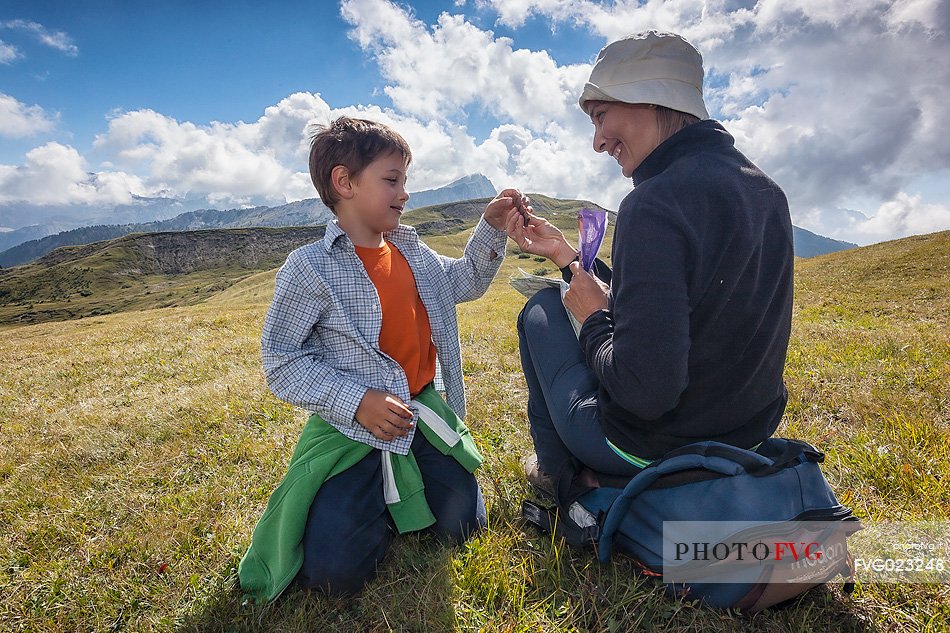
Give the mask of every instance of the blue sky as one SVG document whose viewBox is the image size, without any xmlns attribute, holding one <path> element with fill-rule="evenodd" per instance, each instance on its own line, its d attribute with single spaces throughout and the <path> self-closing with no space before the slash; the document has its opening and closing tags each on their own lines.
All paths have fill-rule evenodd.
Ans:
<svg viewBox="0 0 950 633">
<path fill-rule="evenodd" d="M 176 119 L 201 123 L 257 119 L 265 107 L 298 90 L 316 91 L 341 102 L 358 102 L 370 96 L 379 79 L 365 69 L 357 49 L 348 38 L 335 4 L 323 2 L 282 3 L 282 11 L 273 11 L 269 2 L 126 2 L 109 0 L 66 2 L 4 2 L 0 21 L 19 18 L 35 21 L 49 29 L 66 31 L 80 52 L 74 57 L 39 43 L 30 33 L 8 29 L 0 30 L 0 37 L 22 49 L 25 58 L 19 63 L 0 66 L 0 85 L 23 102 L 39 104 L 60 114 L 61 129 L 74 135 L 77 148 L 88 149 L 94 135 L 104 130 L 106 117 L 115 110 L 154 109 Z M 18 158 L 6 143 L 1 158 L 8 162 Z M 29 149 L 30 141 L 21 141 L 19 149 Z"/>
<path fill-rule="evenodd" d="M 205 124 L 215 121 L 255 121 L 266 107 L 297 91 L 319 92 L 330 105 L 390 103 L 380 91 L 384 83 L 372 62 L 348 36 L 349 25 L 341 18 L 337 3 L 320 1 L 234 2 L 135 2 L 103 0 L 0 2 L 0 22 L 19 19 L 37 22 L 51 31 L 63 31 L 79 50 L 75 57 L 40 43 L 32 33 L 16 29 L 0 29 L 0 38 L 20 50 L 24 58 L 13 64 L 0 64 L 0 89 L 26 103 L 37 104 L 60 115 L 59 136 L 84 152 L 90 149 L 94 135 L 104 131 L 106 118 L 115 110 L 153 109 L 175 119 Z M 469 12 L 469 18 L 502 36 L 514 36 L 522 48 L 548 48 L 561 63 L 588 62 L 604 43 L 602 38 L 566 25 L 558 29 L 558 38 L 552 38 L 548 22 L 536 16 L 517 30 L 494 24 L 495 13 L 486 9 Z M 0 162 L 15 163 L 35 144 L 30 138 L 5 141 L 0 150 Z M 442 11 L 456 9 L 454 2 L 412 2 L 412 9 L 420 19 L 432 23 Z M 475 108 L 470 114 L 471 129 L 483 135 L 490 124 Z"/>
<path fill-rule="evenodd" d="M 611 0 L 471 0 L 455 2 L 394 2 L 390 0 L 341 0 L 337 2 L 122 2 L 114 0 L 59 2 L 0 0 L 0 227 L 17 228 L 6 207 L 69 210 L 126 203 L 133 195 L 201 198 L 220 208 L 314 197 L 306 172 L 306 127 L 345 113 L 374 118 L 395 126 L 414 148 L 410 190 L 435 187 L 472 172 L 486 173 L 494 183 L 564 197 L 582 197 L 615 209 L 630 187 L 611 160 L 590 150 L 590 123 L 576 106 L 576 97 L 601 46 L 612 40 L 650 27 L 680 32 L 704 54 L 707 76 L 705 95 L 710 112 L 736 136 L 738 146 L 786 189 L 795 223 L 823 234 L 861 243 L 950 228 L 950 66 L 950 9 L 946 0 L 902 0 L 822 3 L 811 0 Z"/>
</svg>

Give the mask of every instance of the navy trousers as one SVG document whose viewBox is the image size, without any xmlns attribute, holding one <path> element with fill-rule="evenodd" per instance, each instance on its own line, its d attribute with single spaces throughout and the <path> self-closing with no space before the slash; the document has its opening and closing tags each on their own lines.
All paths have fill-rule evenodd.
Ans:
<svg viewBox="0 0 950 633">
<path fill-rule="evenodd" d="M 366 457 L 352 467 L 326 481 L 318 492 L 310 508 L 304 536 L 304 563 L 295 580 L 299 586 L 322 590 L 333 596 L 355 595 L 370 580 L 390 547 L 396 531 L 384 500 L 380 450 L 372 450 Z M 476 530 L 486 524 L 486 514 L 483 500 L 476 478 L 451 457 L 443 455 L 428 442 L 421 431 L 417 431 L 410 447 L 422 474 L 426 500 L 437 522 L 429 530 L 455 544 L 461 543 Z"/>
<path fill-rule="evenodd" d="M 599 384 L 595 374 L 587 365 L 557 289 L 550 288 L 539 291 L 527 303 L 518 318 L 519 345 L 522 365 L 528 388 L 528 419 L 539 465 L 544 472 L 551 473 L 571 455 L 593 470 L 611 475 L 634 476 L 640 469 L 621 458 L 608 446 L 599 421 L 597 394 Z"/>
</svg>

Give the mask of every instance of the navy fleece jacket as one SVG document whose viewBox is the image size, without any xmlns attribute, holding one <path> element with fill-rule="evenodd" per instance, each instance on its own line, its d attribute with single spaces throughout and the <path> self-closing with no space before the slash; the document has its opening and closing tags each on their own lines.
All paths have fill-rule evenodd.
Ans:
<svg viewBox="0 0 950 633">
<path fill-rule="evenodd" d="M 736 149 L 733 138 L 717 121 L 707 120 L 685 128 L 665 141 L 644 160 L 634 173 L 634 190 L 621 202 L 612 249 L 612 272 L 598 262 L 599 277 L 610 277 L 609 309 L 596 312 L 584 322 L 579 338 L 588 363 L 599 379 L 599 410 L 605 435 L 617 446 L 642 458 L 655 459 L 672 449 L 695 441 L 713 440 L 748 448 L 771 436 L 781 419 L 788 396 L 782 379 L 790 331 L 793 284 L 793 241 L 788 205 L 783 190 Z"/>
</svg>

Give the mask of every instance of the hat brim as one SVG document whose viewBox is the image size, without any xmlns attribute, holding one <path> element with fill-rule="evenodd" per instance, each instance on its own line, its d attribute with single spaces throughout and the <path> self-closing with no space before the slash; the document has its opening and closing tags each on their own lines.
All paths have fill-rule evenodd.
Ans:
<svg viewBox="0 0 950 633">
<path fill-rule="evenodd" d="M 629 83 L 606 86 L 599 86 L 590 82 L 586 83 L 578 102 L 581 109 L 587 112 L 587 101 L 607 101 L 637 104 L 652 104 L 691 114 L 703 121 L 709 117 L 701 92 L 690 84 L 673 79 L 648 79 Z"/>
</svg>

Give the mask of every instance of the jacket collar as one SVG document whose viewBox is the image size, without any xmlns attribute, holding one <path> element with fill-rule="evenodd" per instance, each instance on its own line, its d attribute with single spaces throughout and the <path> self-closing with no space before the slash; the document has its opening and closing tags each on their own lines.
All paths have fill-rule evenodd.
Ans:
<svg viewBox="0 0 950 633">
<path fill-rule="evenodd" d="M 353 244 L 345 232 L 339 225 L 337 220 L 333 219 L 326 227 L 323 244 L 327 252 L 332 252 L 333 247 L 338 243 L 343 248 L 349 250 L 353 250 Z M 410 247 L 416 243 L 417 237 L 415 229 L 411 226 L 400 224 L 395 229 L 384 234 L 384 238 L 394 244 L 403 252 L 406 247 Z"/>
<path fill-rule="evenodd" d="M 668 168 L 671 164 L 681 157 L 712 148 L 734 146 L 734 139 L 719 122 L 709 119 L 689 126 L 671 136 L 651 152 L 634 171 L 633 177 L 634 187 Z"/>
</svg>

